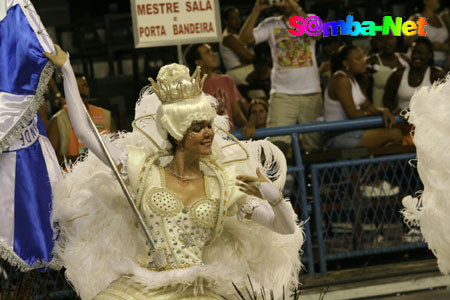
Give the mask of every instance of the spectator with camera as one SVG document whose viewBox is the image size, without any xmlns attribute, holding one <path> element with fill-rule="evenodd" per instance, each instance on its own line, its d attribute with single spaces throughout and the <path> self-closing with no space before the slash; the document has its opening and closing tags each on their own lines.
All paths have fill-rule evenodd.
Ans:
<svg viewBox="0 0 450 300">
<path fill-rule="evenodd" d="M 313 123 L 322 113 L 322 100 L 319 73 L 315 55 L 315 48 L 316 42 L 313 37 L 306 35 L 294 37 L 289 34 L 289 19 L 293 16 L 300 16 L 305 19 L 312 15 L 305 12 L 296 0 L 282 0 L 278 5 L 284 14 L 278 17 L 269 17 L 255 28 L 260 12 L 272 6 L 266 1 L 257 0 L 248 18 L 240 31 L 239 38 L 246 45 L 263 43 L 267 41 L 270 46 L 273 65 L 271 76 L 271 88 L 269 104 L 268 127 L 287 126 L 299 123 Z M 310 133 L 301 137 L 302 144 L 304 151 L 314 151 L 320 149 L 320 133 Z M 284 150 L 290 145 L 290 136 L 272 138 L 275 143 Z"/>
</svg>

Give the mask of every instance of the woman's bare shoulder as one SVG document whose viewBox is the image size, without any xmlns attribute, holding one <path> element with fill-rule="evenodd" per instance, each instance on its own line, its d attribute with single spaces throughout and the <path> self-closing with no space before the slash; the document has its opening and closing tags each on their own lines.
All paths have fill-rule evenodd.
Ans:
<svg viewBox="0 0 450 300">
<path fill-rule="evenodd" d="M 335 73 L 330 79 L 328 88 L 330 89 L 330 88 L 334 89 L 338 87 L 346 88 L 347 87 L 351 85 L 349 78 L 345 75 L 341 73 Z"/>
</svg>

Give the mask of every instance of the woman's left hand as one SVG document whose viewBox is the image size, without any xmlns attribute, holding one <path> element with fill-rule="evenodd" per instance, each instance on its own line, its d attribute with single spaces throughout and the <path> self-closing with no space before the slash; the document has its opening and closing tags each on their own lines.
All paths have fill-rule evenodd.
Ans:
<svg viewBox="0 0 450 300">
<path fill-rule="evenodd" d="M 396 122 L 395 118 L 390 111 L 385 109 L 384 111 L 383 109 L 383 116 L 386 129 L 387 128 L 392 128 L 396 123 Z"/>
<path fill-rule="evenodd" d="M 260 185 L 261 182 L 271 182 L 263 176 L 259 169 L 257 169 L 257 173 L 256 171 L 258 177 L 254 177 L 245 175 L 240 175 L 235 178 L 239 180 L 236 184 L 240 187 L 239 190 L 249 195 L 255 196 L 262 199 L 263 195 L 261 194 Z"/>
</svg>

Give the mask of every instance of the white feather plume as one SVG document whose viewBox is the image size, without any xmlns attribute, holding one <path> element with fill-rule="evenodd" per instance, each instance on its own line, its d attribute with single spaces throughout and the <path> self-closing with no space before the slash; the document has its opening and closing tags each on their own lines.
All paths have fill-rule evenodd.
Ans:
<svg viewBox="0 0 450 300">
<path fill-rule="evenodd" d="M 419 225 L 424 239 L 437 258 L 440 271 L 444 274 L 450 274 L 450 186 L 449 182 L 450 174 L 450 120 L 449 116 L 450 108 L 450 74 L 443 83 L 436 83 L 429 87 L 422 87 L 411 99 L 408 121 L 415 126 L 413 139 L 417 149 L 417 168 L 425 190 L 415 198 L 410 196 L 403 199 L 405 221 L 411 225 Z"/>
</svg>

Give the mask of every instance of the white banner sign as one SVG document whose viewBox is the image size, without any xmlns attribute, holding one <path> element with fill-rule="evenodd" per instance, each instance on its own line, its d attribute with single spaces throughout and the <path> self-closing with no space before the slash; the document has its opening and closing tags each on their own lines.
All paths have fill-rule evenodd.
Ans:
<svg viewBox="0 0 450 300">
<path fill-rule="evenodd" d="M 213 42 L 221 40 L 220 8 L 217 0 L 131 0 L 131 9 L 133 20 L 133 27 L 135 47 L 149 47 L 175 45 L 198 43 L 203 42 Z"/>
</svg>

